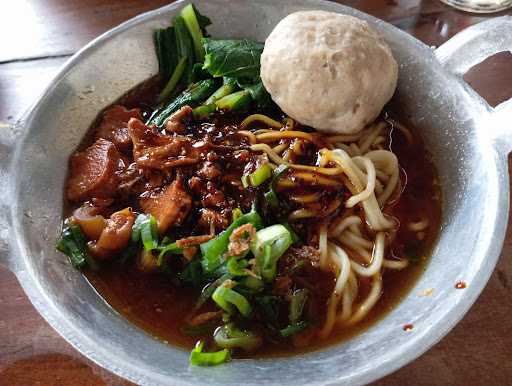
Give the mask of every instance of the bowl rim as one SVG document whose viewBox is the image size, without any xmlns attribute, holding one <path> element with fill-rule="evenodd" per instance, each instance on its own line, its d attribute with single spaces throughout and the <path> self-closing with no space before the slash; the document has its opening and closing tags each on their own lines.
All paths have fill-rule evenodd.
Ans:
<svg viewBox="0 0 512 386">
<path fill-rule="evenodd" d="M 496 264 L 505 234 L 508 216 L 495 216 L 496 220 L 490 233 L 494 235 L 487 248 L 491 263 L 482 267 L 477 279 L 464 293 L 464 301 L 454 306 L 443 317 L 443 324 L 433 331 L 419 335 L 414 339 L 414 346 L 408 353 L 407 357 L 391 358 L 366 372 L 351 379 L 357 384 L 371 382 L 391 373 L 420 356 L 447 334 L 466 313 L 478 297 L 488 280 Z M 123 368 L 123 362 L 115 363 L 100 350 L 94 351 L 90 349 L 96 346 L 85 334 L 77 332 L 68 321 L 56 318 L 56 313 L 52 312 L 52 303 L 34 277 L 24 258 L 23 263 L 24 269 L 16 270 L 15 273 L 21 285 L 38 311 L 61 336 L 80 352 L 95 363 L 125 378 L 138 383 L 152 384 L 155 379 L 149 379 L 137 369 Z M 180 0 L 163 7 L 140 14 L 97 37 L 72 56 L 61 68 L 53 80 L 19 122 L 21 126 L 32 121 L 39 108 L 52 92 L 55 87 L 82 58 L 95 50 L 105 42 L 145 21 L 178 9 L 189 2 L 185 0 Z M 325 8 L 326 4 L 340 12 L 362 16 L 366 19 L 393 28 L 412 43 L 427 49 L 429 48 L 417 39 L 386 22 L 349 7 L 320 0 L 303 0 L 308 4 Z M 501 204 L 501 210 L 508 210 L 508 175 L 506 164 L 496 159 L 496 183 L 507 188 L 498 191 L 497 202 Z M 25 246 L 21 243 L 23 230 L 16 229 L 15 250 L 22 252 L 18 255 L 26 256 L 27 252 Z M 14 166 L 21 155 L 21 145 L 16 149 L 11 166 L 11 175 L 14 171 Z M 11 218 L 15 218 L 16 204 L 11 206 Z M 188 380 L 174 380 L 178 384 L 189 385 Z M 271 0 L 259 0 L 260 3 L 271 3 Z"/>
</svg>

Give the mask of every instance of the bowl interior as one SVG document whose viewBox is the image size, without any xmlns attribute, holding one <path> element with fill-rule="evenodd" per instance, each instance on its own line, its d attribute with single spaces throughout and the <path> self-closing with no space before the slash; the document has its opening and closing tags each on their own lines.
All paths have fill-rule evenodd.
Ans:
<svg viewBox="0 0 512 386">
<path fill-rule="evenodd" d="M 322 9 L 355 15 L 366 19 L 381 32 L 390 44 L 400 65 L 399 86 L 391 106 L 393 110 L 419 128 L 439 172 L 443 194 L 443 215 L 441 235 L 427 269 L 408 296 L 384 319 L 362 334 L 342 344 L 318 352 L 275 360 L 245 360 L 214 368 L 189 368 L 188 353 L 159 342 L 126 321 L 110 308 L 84 279 L 54 247 L 60 225 L 64 183 L 68 158 L 100 110 L 128 90 L 157 72 L 156 58 L 153 51 L 152 32 L 154 28 L 168 25 L 171 17 L 184 4 L 179 2 L 130 21 L 95 42 L 71 60 L 27 117 L 25 124 L 28 133 L 17 152 L 15 186 L 18 202 L 12 209 L 20 256 L 25 264 L 18 277 L 39 311 L 72 344 L 101 365 L 140 384 L 166 384 L 255 385 L 259 384 L 300 385 L 368 382 L 393 370 L 416 357 L 439 339 L 467 310 L 485 283 L 494 265 L 499 248 L 493 241 L 492 235 L 500 241 L 503 224 L 494 222 L 500 197 L 498 187 L 504 171 L 496 168 L 496 156 L 482 130 L 481 117 L 484 109 L 467 94 L 463 85 L 445 73 L 436 61 L 430 49 L 389 25 L 354 10 L 332 3 L 317 1 L 248 1 L 209 0 L 195 2 L 199 9 L 214 21 L 208 31 L 215 37 L 244 37 L 263 40 L 282 17 L 296 10 Z M 453 286 L 459 279 L 469 282 L 468 290 L 456 291 Z M 428 288 L 434 288 L 433 296 L 420 298 L 419 293 Z M 404 332 L 401 327 L 408 322 L 415 325 L 413 332 Z"/>
</svg>

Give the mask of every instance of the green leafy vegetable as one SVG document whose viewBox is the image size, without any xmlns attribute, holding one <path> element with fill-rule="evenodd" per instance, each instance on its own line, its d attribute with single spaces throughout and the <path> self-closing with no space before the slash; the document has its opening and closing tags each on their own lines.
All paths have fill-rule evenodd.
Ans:
<svg viewBox="0 0 512 386">
<path fill-rule="evenodd" d="M 212 296 L 212 298 L 217 305 L 224 310 L 230 314 L 233 314 L 236 308 L 243 316 L 248 317 L 252 311 L 252 307 L 244 296 L 238 293 L 232 289 L 225 286 L 221 284 L 215 291 Z"/>
<path fill-rule="evenodd" d="M 281 300 L 277 296 L 265 295 L 261 295 L 263 296 L 258 296 L 254 298 L 258 306 L 259 310 L 267 324 L 274 326 L 278 326 L 279 314 L 279 309 L 281 304 Z"/>
<path fill-rule="evenodd" d="M 187 57 L 182 57 L 179 61 L 174 70 L 171 77 L 164 88 L 159 95 L 157 102 L 161 102 L 170 97 L 172 93 L 175 89 L 181 79 L 186 67 L 187 63 Z"/>
<path fill-rule="evenodd" d="M 292 243 L 292 237 L 289 231 L 282 224 L 277 224 L 258 231 L 255 238 L 251 243 L 251 250 L 256 259 L 256 263 L 260 274 L 264 280 L 271 281 L 275 278 L 278 260 L 286 251 Z"/>
<path fill-rule="evenodd" d="M 235 92 L 226 96 L 216 101 L 215 104 L 217 109 L 223 111 L 245 111 L 250 105 L 252 99 L 248 91 L 243 90 L 241 91 Z"/>
<path fill-rule="evenodd" d="M 67 255 L 69 258 L 73 266 L 77 269 L 87 266 L 92 269 L 99 269 L 98 263 L 89 255 L 87 244 L 87 241 L 80 227 L 74 223 L 69 226 L 64 228 L 56 245 L 57 250 Z"/>
<path fill-rule="evenodd" d="M 155 30 L 153 37 L 154 37 L 154 41 L 155 49 L 159 65 L 159 73 L 165 78 L 171 76 L 179 60 L 176 43 L 176 37 L 174 27 L 169 27 L 167 28 Z"/>
<path fill-rule="evenodd" d="M 237 83 L 235 79 L 226 77 L 224 79 L 224 84 L 218 89 L 206 100 L 204 104 L 198 107 L 193 110 L 194 117 L 197 119 L 203 119 L 207 117 L 217 109 L 216 102 L 226 96 L 234 92 L 237 88 Z"/>
<path fill-rule="evenodd" d="M 213 366 L 221 364 L 226 362 L 231 359 L 229 350 L 225 349 L 215 352 L 211 352 L 209 353 L 203 352 L 204 342 L 199 342 L 196 346 L 192 351 L 190 357 L 190 364 L 200 366 Z"/>
<path fill-rule="evenodd" d="M 191 35 L 188 30 L 184 18 L 179 15 L 173 18 L 173 25 L 175 30 L 177 51 L 178 55 L 180 59 L 186 58 L 187 66 L 186 64 L 185 69 L 183 75 L 183 83 L 186 84 L 190 83 L 192 80 L 192 70 L 194 63 L 196 63 L 194 50 L 194 46 Z"/>
<path fill-rule="evenodd" d="M 248 223 L 252 224 L 257 229 L 261 229 L 263 225 L 260 215 L 254 210 L 250 212 L 242 215 L 238 218 L 224 231 L 215 238 L 207 242 L 200 245 L 202 256 L 202 265 L 205 273 L 211 273 L 221 265 L 223 261 L 223 256 L 228 247 L 230 234 L 232 234 L 233 230 L 242 225 Z"/>
<path fill-rule="evenodd" d="M 193 115 L 195 119 L 204 119 L 214 112 L 215 112 L 216 108 L 215 104 L 209 104 L 211 105 L 204 104 L 193 109 Z"/>
<path fill-rule="evenodd" d="M 204 49 L 202 45 L 203 34 L 197 18 L 195 9 L 193 5 L 189 4 L 181 10 L 180 14 L 184 21 L 191 37 L 194 45 L 195 55 L 196 61 L 201 62 L 204 60 Z"/>
<path fill-rule="evenodd" d="M 208 104 L 213 104 L 218 100 L 236 91 L 238 87 L 237 88 L 237 83 L 236 79 L 228 77 L 224 77 L 223 80 L 223 85 L 217 90 L 206 100 L 205 104 L 210 105 Z"/>
<path fill-rule="evenodd" d="M 238 82 L 239 87 L 249 92 L 253 100 L 256 104 L 258 108 L 264 108 L 268 106 L 273 102 L 270 95 L 267 91 L 263 85 L 263 84 L 260 80 L 258 83 L 252 84 L 245 84 L 241 82 Z"/>
<path fill-rule="evenodd" d="M 215 81 L 212 79 L 207 79 L 191 85 L 171 102 L 161 111 L 150 118 L 148 124 L 154 124 L 160 127 L 164 125 L 170 115 L 185 105 L 196 105 L 202 103 L 215 89 Z"/>
<path fill-rule="evenodd" d="M 214 339 L 218 346 L 222 348 L 232 349 L 237 348 L 241 348 L 246 351 L 253 351 L 262 345 L 262 337 L 253 332 L 245 330 L 243 331 L 235 327 L 234 323 L 229 323 L 217 329 L 214 334 Z"/>
<path fill-rule="evenodd" d="M 280 335 L 283 337 L 288 337 L 300 332 L 304 330 L 308 325 L 306 322 L 302 321 L 297 323 L 289 325 L 283 329 L 280 330 Z"/>
<path fill-rule="evenodd" d="M 211 20 L 206 16 L 202 15 L 196 7 L 192 4 L 199 26 L 201 29 L 203 35 L 207 37 L 206 27 L 212 24 Z"/>
<path fill-rule="evenodd" d="M 264 47 L 263 43 L 247 40 L 215 40 L 205 37 L 202 41 L 206 53 L 203 67 L 214 77 L 227 76 L 251 80 L 255 83 L 259 82 L 260 62 L 260 57 Z"/>
</svg>

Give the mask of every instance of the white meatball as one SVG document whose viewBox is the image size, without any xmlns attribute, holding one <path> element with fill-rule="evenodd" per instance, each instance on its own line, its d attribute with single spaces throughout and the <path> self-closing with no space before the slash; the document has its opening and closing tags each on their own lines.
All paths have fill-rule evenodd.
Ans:
<svg viewBox="0 0 512 386">
<path fill-rule="evenodd" d="M 365 21 L 351 16 L 322 11 L 302 11 L 293 13 L 282 19 L 267 38 L 261 60 L 261 77 L 265 87 L 279 107 L 287 114 L 301 123 L 326 133 L 349 134 L 357 132 L 375 119 L 392 96 L 396 87 L 398 70 L 397 64 L 388 45 Z"/>
</svg>

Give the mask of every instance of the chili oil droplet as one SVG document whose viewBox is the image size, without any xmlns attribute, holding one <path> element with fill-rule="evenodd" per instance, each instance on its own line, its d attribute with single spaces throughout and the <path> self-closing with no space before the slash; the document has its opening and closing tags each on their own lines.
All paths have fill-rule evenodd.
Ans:
<svg viewBox="0 0 512 386">
<path fill-rule="evenodd" d="M 460 281 L 456 283 L 455 286 L 456 289 L 465 289 L 467 286 L 466 282 L 462 281 Z"/>
</svg>

